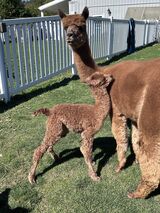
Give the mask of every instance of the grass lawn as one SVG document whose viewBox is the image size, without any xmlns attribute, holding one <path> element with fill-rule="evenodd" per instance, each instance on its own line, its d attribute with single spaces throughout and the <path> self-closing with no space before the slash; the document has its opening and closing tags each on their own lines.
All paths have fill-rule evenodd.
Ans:
<svg viewBox="0 0 160 213">
<path fill-rule="evenodd" d="M 95 183 L 88 177 L 87 170 L 84 160 L 79 150 L 80 135 L 71 133 L 55 145 L 55 150 L 59 153 L 62 158 L 61 162 L 56 165 L 47 153 L 41 161 L 37 170 L 37 184 L 31 186 L 27 179 L 28 172 L 31 165 L 31 161 L 34 149 L 41 143 L 44 135 L 46 116 L 41 116 L 33 118 L 30 113 L 41 107 L 50 107 L 56 104 L 64 102 L 73 103 L 94 103 L 88 87 L 76 79 L 70 79 L 70 75 L 66 73 L 28 90 L 24 94 L 14 98 L 8 106 L 0 103 L 0 193 L 0 213 L 17 212 L 52 213 L 133 213 L 149 212 L 156 213 L 160 212 L 160 192 L 158 190 L 151 195 L 149 199 L 143 200 L 132 200 L 127 198 L 127 193 L 135 189 L 140 179 L 140 175 L 139 166 L 134 163 L 129 148 L 128 153 L 128 159 L 126 168 L 118 175 L 114 171 L 117 163 L 116 146 L 111 131 L 109 118 L 107 119 L 102 129 L 95 137 L 93 154 L 96 164 L 97 172 L 102 178 L 101 182 Z M 160 56 L 160 45 L 153 45 L 119 60 L 135 59 L 142 60 Z"/>
</svg>

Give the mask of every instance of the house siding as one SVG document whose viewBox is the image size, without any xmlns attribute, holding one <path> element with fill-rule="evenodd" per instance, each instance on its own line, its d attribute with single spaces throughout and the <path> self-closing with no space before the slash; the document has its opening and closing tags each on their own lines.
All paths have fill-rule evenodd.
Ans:
<svg viewBox="0 0 160 213">
<path fill-rule="evenodd" d="M 115 1 L 111 0 L 72 0 L 70 1 L 69 2 L 69 12 L 72 13 L 76 12 L 79 13 L 83 10 L 84 6 L 86 6 L 88 7 L 90 12 L 90 16 L 96 16 L 108 17 L 107 9 L 109 8 L 111 10 L 113 18 L 124 19 L 127 11 L 128 6 L 129 7 L 155 7 L 160 6 L 160 1 L 158 0 L 113 0 Z"/>
</svg>

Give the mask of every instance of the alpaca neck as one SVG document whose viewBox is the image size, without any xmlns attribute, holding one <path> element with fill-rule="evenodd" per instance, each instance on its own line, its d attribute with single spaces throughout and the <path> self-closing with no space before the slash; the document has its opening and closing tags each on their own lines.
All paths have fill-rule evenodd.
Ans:
<svg viewBox="0 0 160 213">
<path fill-rule="evenodd" d="M 95 99 L 95 107 L 96 113 L 99 115 L 97 116 L 101 116 L 103 120 L 108 114 L 110 109 L 110 98 L 109 96 L 106 88 L 95 88 L 93 89 L 92 90 L 92 94 Z"/>
<path fill-rule="evenodd" d="M 87 39 L 86 43 L 79 48 L 77 49 L 73 49 L 74 59 L 75 64 L 80 78 L 82 80 L 80 81 L 85 81 L 85 79 L 95 72 L 97 67 L 97 65 L 96 65 L 92 56 L 88 41 Z"/>
</svg>

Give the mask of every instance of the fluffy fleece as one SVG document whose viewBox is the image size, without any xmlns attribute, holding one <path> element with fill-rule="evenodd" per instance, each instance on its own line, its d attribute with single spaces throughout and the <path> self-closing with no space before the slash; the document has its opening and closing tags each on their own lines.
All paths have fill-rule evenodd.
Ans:
<svg viewBox="0 0 160 213">
<path fill-rule="evenodd" d="M 136 191 L 128 194 L 128 198 L 146 198 L 152 191 L 158 187 L 160 180 L 160 97 L 160 58 L 147 61 L 125 61 L 106 67 L 101 67 L 97 66 L 92 57 L 88 41 L 88 37 L 86 31 L 86 21 L 89 15 L 88 7 L 85 7 L 82 14 L 68 15 L 59 10 L 59 14 L 66 32 L 66 40 L 73 50 L 74 58 L 78 73 L 80 77 L 81 81 L 85 82 L 88 77 L 95 72 L 98 72 L 112 75 L 114 79 L 110 92 L 112 107 L 110 114 L 112 122 L 112 131 L 117 143 L 117 154 L 119 163 L 115 171 L 119 172 L 125 165 L 126 161 L 127 139 L 127 128 L 126 122 L 128 118 L 131 120 L 133 128 L 132 139 L 133 148 L 140 166 L 142 176 L 140 184 L 138 186 Z"/>
<path fill-rule="evenodd" d="M 60 138 L 65 136 L 69 131 L 73 131 L 81 134 L 82 140 L 82 144 L 80 149 L 84 157 L 86 163 L 88 167 L 88 172 L 90 177 L 95 181 L 100 180 L 96 173 L 93 167 L 92 162 L 92 153 L 93 137 L 101 127 L 105 118 L 108 114 L 110 109 L 110 99 L 106 88 L 112 80 L 111 74 L 104 75 L 99 73 L 95 73 L 87 78 L 86 82 L 90 87 L 93 95 L 95 99 L 95 105 L 83 104 L 61 104 L 57 105 L 50 109 L 42 108 L 34 112 L 35 117 L 36 115 L 43 114 L 48 117 L 47 123 L 46 130 L 43 142 L 34 152 L 33 157 L 33 163 L 30 170 L 28 178 L 30 183 L 35 183 L 35 178 L 36 168 L 41 158 L 46 151 L 48 151 L 54 159 L 57 159 L 58 157 L 54 151 L 52 146 L 60 140 Z"/>
</svg>

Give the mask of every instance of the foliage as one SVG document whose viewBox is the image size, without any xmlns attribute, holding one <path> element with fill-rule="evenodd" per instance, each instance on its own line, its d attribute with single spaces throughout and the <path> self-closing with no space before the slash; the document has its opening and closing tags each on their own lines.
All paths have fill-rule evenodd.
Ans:
<svg viewBox="0 0 160 213">
<path fill-rule="evenodd" d="M 0 16 L 2 19 L 6 18 L 10 18 L 23 17 L 30 16 L 29 10 L 26 10 L 23 3 L 22 4 L 21 0 L 0 0 Z"/>
<path fill-rule="evenodd" d="M 22 1 L 20 0 L 0 0 L 0 18 L 5 19 L 11 18 L 26 17 L 31 17 L 40 16 L 40 10 L 39 12 L 38 7 L 46 3 L 50 2 L 50 0 L 31 0 L 30 2 L 26 3 L 22 3 Z"/>
<path fill-rule="evenodd" d="M 51 2 L 51 0 L 31 0 L 30 2 L 26 4 L 25 8 L 29 10 L 33 17 L 34 16 L 39 16 L 40 14 L 40 10 L 39 12 L 38 7 L 46 3 Z"/>
</svg>

